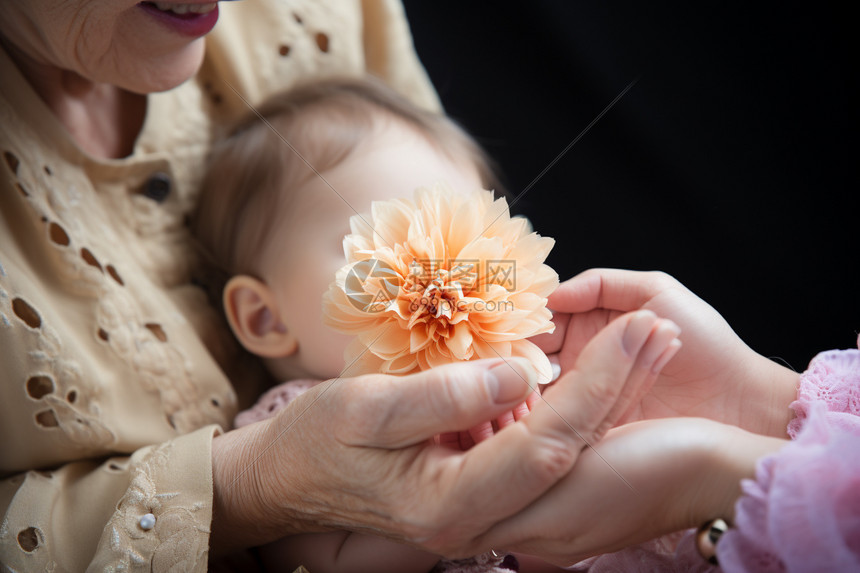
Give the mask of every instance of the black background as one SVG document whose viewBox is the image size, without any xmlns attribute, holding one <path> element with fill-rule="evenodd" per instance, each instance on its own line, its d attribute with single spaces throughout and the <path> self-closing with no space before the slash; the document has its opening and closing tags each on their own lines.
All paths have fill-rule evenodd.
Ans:
<svg viewBox="0 0 860 573">
<path fill-rule="evenodd" d="M 745 341 L 757 351 L 802 370 L 818 350 L 855 347 L 859 323 L 857 235 L 858 41 L 845 7 L 834 4 L 765 3 L 737 5 L 670 2 L 567 2 L 562 0 L 471 2 L 404 0 L 416 47 L 448 114 L 467 128 L 500 164 L 508 190 L 516 197 L 635 79 L 635 85 L 517 201 L 512 210 L 529 216 L 537 231 L 558 241 L 548 261 L 564 279 L 594 265 L 669 272 L 720 311 Z"/>
</svg>

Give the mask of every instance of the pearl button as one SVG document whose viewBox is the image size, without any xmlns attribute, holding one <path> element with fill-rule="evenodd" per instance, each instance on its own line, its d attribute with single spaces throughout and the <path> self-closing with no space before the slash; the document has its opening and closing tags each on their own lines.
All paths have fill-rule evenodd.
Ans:
<svg viewBox="0 0 860 573">
<path fill-rule="evenodd" d="M 156 519 L 153 513 L 147 513 L 140 518 L 139 523 L 140 527 L 144 530 L 148 530 L 152 529 L 155 525 Z"/>
</svg>

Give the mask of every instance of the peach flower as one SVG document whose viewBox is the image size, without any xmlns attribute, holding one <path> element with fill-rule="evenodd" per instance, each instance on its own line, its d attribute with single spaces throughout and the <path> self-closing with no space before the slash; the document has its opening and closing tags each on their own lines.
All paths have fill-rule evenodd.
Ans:
<svg viewBox="0 0 860 573">
<path fill-rule="evenodd" d="M 373 202 L 370 219 L 356 215 L 350 218 L 351 233 L 343 241 L 347 261 L 323 298 L 325 323 L 340 332 L 357 336 L 344 353 L 350 375 L 375 372 L 406 374 L 455 361 L 500 357 L 526 357 L 536 366 L 542 382 L 548 382 L 552 373 L 548 359 L 527 337 L 552 331 L 551 313 L 546 307 L 546 297 L 558 286 L 558 275 L 543 263 L 555 240 L 535 234 L 526 218 L 511 218 L 505 199 L 494 200 L 491 190 L 456 191 L 444 185 L 415 190 L 413 198 Z"/>
</svg>

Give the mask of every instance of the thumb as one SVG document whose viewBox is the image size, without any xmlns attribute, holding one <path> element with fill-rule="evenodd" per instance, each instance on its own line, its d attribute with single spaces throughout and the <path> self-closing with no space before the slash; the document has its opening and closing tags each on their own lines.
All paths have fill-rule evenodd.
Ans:
<svg viewBox="0 0 860 573">
<path fill-rule="evenodd" d="M 350 413 L 360 418 L 358 426 L 366 429 L 357 438 L 363 445 L 387 448 L 400 448 L 417 443 L 444 432 L 458 432 L 495 418 L 522 402 L 537 388 L 537 372 L 528 360 L 521 358 L 490 359 L 451 364 L 403 377 L 379 375 L 364 376 L 350 381 L 350 390 L 362 393 L 363 399 L 354 401 L 345 396 L 346 402 L 357 406 L 360 411 Z M 372 399 L 367 399 L 367 393 L 372 394 Z"/>
</svg>

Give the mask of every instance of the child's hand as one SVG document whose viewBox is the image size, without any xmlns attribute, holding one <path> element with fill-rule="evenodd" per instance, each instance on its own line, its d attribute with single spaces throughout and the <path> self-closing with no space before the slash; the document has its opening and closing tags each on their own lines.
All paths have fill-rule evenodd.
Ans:
<svg viewBox="0 0 860 573">
<path fill-rule="evenodd" d="M 792 413 L 787 405 L 796 397 L 797 374 L 756 353 L 743 343 L 726 322 L 714 309 L 673 278 L 663 273 L 645 272 L 610 269 L 591 269 L 563 283 L 549 298 L 549 305 L 554 311 L 555 332 L 534 337 L 533 341 L 562 368 L 562 376 L 572 368 L 586 344 L 606 325 L 623 313 L 645 308 L 673 321 L 683 329 L 684 348 L 661 373 L 651 389 L 642 400 L 637 400 L 619 422 L 681 416 L 703 417 L 738 426 L 752 432 L 782 437 Z"/>
<path fill-rule="evenodd" d="M 616 319 L 620 321 L 632 321 L 636 323 L 629 328 L 625 338 L 625 345 L 629 340 L 638 339 L 636 343 L 637 375 L 631 378 L 624 388 L 624 395 L 619 397 L 619 403 L 629 404 L 637 403 L 646 392 L 650 389 L 664 365 L 673 357 L 681 345 L 678 339 L 679 329 L 672 321 L 659 318 L 649 311 L 646 311 Z M 439 436 L 439 443 L 464 451 L 489 438 L 502 429 L 524 418 L 542 399 L 537 387 L 533 393 L 513 410 L 505 413 L 494 420 L 485 422 L 464 431 L 447 433 Z M 601 352 L 619 352 L 618 360 L 623 360 L 621 345 L 605 345 Z M 622 414 L 617 405 L 613 410 L 616 418 Z M 592 355 L 597 350 L 592 348 Z"/>
<path fill-rule="evenodd" d="M 494 420 L 485 422 L 464 431 L 446 433 L 439 436 L 439 443 L 464 451 L 492 436 L 500 430 L 510 425 L 526 416 L 540 399 L 539 386 L 527 399 L 512 410 L 503 414 Z"/>
</svg>

